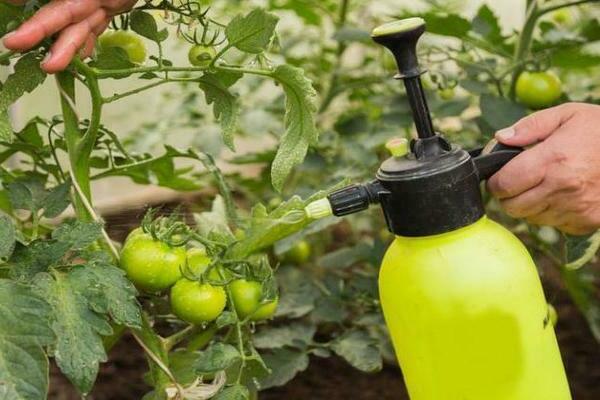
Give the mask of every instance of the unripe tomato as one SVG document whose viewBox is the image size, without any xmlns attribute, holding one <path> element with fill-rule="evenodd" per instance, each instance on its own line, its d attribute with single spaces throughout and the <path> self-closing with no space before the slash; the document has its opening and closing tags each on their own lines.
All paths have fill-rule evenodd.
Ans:
<svg viewBox="0 0 600 400">
<path fill-rule="evenodd" d="M 250 316 L 250 320 L 255 321 L 259 321 L 271 318 L 275 313 L 278 303 L 278 298 L 272 301 L 264 304 L 260 303 L 262 292 L 262 283 L 254 281 L 248 281 L 244 279 L 239 279 L 232 282 L 229 286 L 232 296 L 231 300 L 240 319 L 244 319 Z"/>
<path fill-rule="evenodd" d="M 554 11 L 554 12 L 551 13 L 551 17 L 554 22 L 560 25 L 569 25 L 573 23 L 574 22 L 573 13 L 569 10 L 565 8 Z"/>
<path fill-rule="evenodd" d="M 211 260 L 207 255 L 205 250 L 200 248 L 192 248 L 187 251 L 187 261 L 188 269 L 194 276 L 199 276 L 206 271 L 211 262 Z M 214 280 L 219 280 L 220 276 L 218 270 L 213 267 L 208 275 L 209 279 Z"/>
<path fill-rule="evenodd" d="M 181 269 L 185 267 L 186 261 L 186 250 L 182 247 L 172 247 L 163 242 L 155 240 L 149 234 L 139 233 L 127 239 L 121 252 L 121 259 L 120 264 L 127 274 L 128 278 L 140 289 L 149 292 L 158 292 L 166 289 L 173 285 L 177 280 L 181 278 Z"/>
<path fill-rule="evenodd" d="M 440 92 L 438 92 L 441 99 L 446 100 L 450 100 L 454 98 L 455 94 L 455 89 L 451 87 L 447 87 L 445 88 L 438 91 Z"/>
<path fill-rule="evenodd" d="M 311 247 L 309 243 L 305 240 L 301 240 L 295 245 L 285 253 L 283 258 L 285 262 L 296 264 L 302 264 L 306 263 L 309 259 L 311 254 Z"/>
<path fill-rule="evenodd" d="M 215 320 L 223 311 L 226 305 L 226 294 L 224 288 L 203 283 L 182 278 L 171 289 L 170 296 L 171 308 L 174 314 L 183 321 L 198 325 Z"/>
<path fill-rule="evenodd" d="M 555 103 L 562 96 L 562 85 L 560 79 L 554 74 L 550 72 L 529 72 L 525 71 L 518 77 L 516 85 L 516 94 L 519 101 L 525 105 L 532 108 L 542 108 L 547 107 Z"/>
<path fill-rule="evenodd" d="M 215 57 L 217 53 L 215 48 L 212 46 L 200 45 L 195 45 L 191 47 L 188 53 L 188 57 L 189 61 L 193 66 L 204 67 L 208 66 Z"/>
<path fill-rule="evenodd" d="M 126 52 L 129 59 L 132 63 L 138 64 L 142 64 L 145 62 L 147 55 L 145 44 L 140 36 L 130 31 L 116 30 L 118 31 L 110 31 L 103 34 L 98 38 L 98 43 L 100 51 L 109 48 L 120 48 Z"/>
</svg>

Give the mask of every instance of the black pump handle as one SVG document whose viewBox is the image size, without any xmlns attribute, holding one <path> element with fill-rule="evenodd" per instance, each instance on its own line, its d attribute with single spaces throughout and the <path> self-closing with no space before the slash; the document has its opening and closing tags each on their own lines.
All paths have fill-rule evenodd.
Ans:
<svg viewBox="0 0 600 400">
<path fill-rule="evenodd" d="M 481 181 L 488 179 L 515 157 L 524 151 L 524 148 L 505 145 L 493 139 L 485 147 L 476 149 L 469 152 L 472 157 Z"/>
<path fill-rule="evenodd" d="M 408 99 L 411 107 L 419 138 L 427 138 L 435 136 L 435 133 L 423 89 L 420 80 L 420 76 L 423 72 L 419 67 L 416 48 L 418 40 L 425 31 L 425 21 L 420 18 L 409 18 L 391 22 L 378 27 L 373 30 L 371 36 L 373 40 L 389 49 L 395 58 L 399 73 L 394 77 L 404 81 Z"/>
</svg>

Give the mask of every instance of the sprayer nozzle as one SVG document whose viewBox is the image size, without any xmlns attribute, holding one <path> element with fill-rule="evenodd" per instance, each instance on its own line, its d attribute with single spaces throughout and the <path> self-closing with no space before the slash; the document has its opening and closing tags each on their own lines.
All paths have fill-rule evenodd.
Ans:
<svg viewBox="0 0 600 400">
<path fill-rule="evenodd" d="M 318 219 L 326 217 L 332 215 L 333 211 L 330 203 L 327 198 L 323 198 L 313 202 L 309 204 L 305 207 L 305 212 L 308 218 L 314 219 Z"/>
</svg>

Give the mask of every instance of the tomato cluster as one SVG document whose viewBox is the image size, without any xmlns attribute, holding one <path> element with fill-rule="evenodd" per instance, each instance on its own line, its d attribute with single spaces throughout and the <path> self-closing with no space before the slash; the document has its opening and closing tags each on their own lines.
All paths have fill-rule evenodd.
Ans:
<svg viewBox="0 0 600 400">
<path fill-rule="evenodd" d="M 154 238 L 139 227 L 127 237 L 121 253 L 121 265 L 130 280 L 141 290 L 152 293 L 160 293 L 170 288 L 170 302 L 173 313 L 183 321 L 198 325 L 213 321 L 221 315 L 227 304 L 227 291 L 230 295 L 230 301 L 240 320 L 262 321 L 271 318 L 275 313 L 278 303 L 278 298 L 267 303 L 262 302 L 263 286 L 261 282 L 240 279 L 236 279 L 224 286 L 200 280 L 192 280 L 184 277 L 182 271 L 189 272 L 190 277 L 202 277 L 211 264 L 211 260 L 202 249 L 195 248 L 187 250 L 180 246 L 172 246 Z M 205 280 L 212 282 L 228 281 L 228 272 L 216 266 L 209 271 Z"/>
</svg>

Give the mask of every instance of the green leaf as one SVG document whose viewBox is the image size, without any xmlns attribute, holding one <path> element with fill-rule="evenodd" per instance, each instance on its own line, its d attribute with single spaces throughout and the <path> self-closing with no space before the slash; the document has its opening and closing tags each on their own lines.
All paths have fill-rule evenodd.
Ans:
<svg viewBox="0 0 600 400">
<path fill-rule="evenodd" d="M 472 22 L 472 29 L 480 35 L 491 41 L 497 41 L 502 40 L 501 29 L 498 18 L 489 6 L 484 3 L 479 9 L 475 17 Z"/>
<path fill-rule="evenodd" d="M 15 247 L 16 239 L 16 230 L 14 224 L 12 220 L 8 215 L 0 214 L 0 259 L 4 259 L 10 257 Z"/>
<path fill-rule="evenodd" d="M 309 364 L 309 358 L 305 352 L 286 348 L 278 349 L 262 355 L 264 362 L 271 371 L 268 376 L 259 378 L 259 383 L 261 390 L 284 385 L 290 381 L 300 372 L 305 370 Z"/>
<path fill-rule="evenodd" d="M 14 71 L 6 80 L 0 88 L 0 140 L 8 142 L 12 142 L 12 129 L 8 117 L 8 107 L 26 93 L 30 92 L 43 83 L 46 77 L 46 73 L 40 68 L 40 60 L 35 53 L 28 53 L 19 59 L 15 65 Z"/>
<path fill-rule="evenodd" d="M 483 94 L 480 99 L 481 117 L 492 130 L 496 131 L 509 126 L 510 126 L 526 115 L 526 111 L 524 107 L 505 98 L 487 94 Z M 493 132 L 489 132 L 491 135 Z"/>
<path fill-rule="evenodd" d="M 565 235 L 566 247 L 566 262 L 565 267 L 568 269 L 577 269 L 582 267 L 586 264 L 593 260 L 600 247 L 600 229 L 591 235 L 577 236 Z"/>
<path fill-rule="evenodd" d="M 600 300 L 597 295 L 596 281 L 597 277 L 592 269 L 569 270 L 562 268 L 561 272 L 566 287 L 573 300 L 582 313 L 585 317 L 596 340 L 600 343 Z"/>
<path fill-rule="evenodd" d="M 303 69 L 287 65 L 280 65 L 273 72 L 272 77 L 282 85 L 286 96 L 285 126 L 286 130 L 281 139 L 278 150 L 272 165 L 272 177 L 273 185 L 279 192 L 282 188 L 285 180 L 295 165 L 300 164 L 305 158 L 309 145 L 316 145 L 318 138 L 318 133 L 314 120 L 316 93 L 311 82 L 304 74 Z"/>
<path fill-rule="evenodd" d="M 89 64 L 91 66 L 99 69 L 112 70 L 120 70 L 132 68 L 136 66 L 130 61 L 126 52 L 122 49 L 118 47 L 107 47 L 101 49 L 98 53 L 95 60 Z M 128 77 L 131 74 L 124 73 L 114 77 L 119 79 Z"/>
<path fill-rule="evenodd" d="M 15 279 L 28 280 L 32 278 L 38 273 L 48 271 L 50 267 L 59 262 L 66 254 L 71 246 L 67 243 L 53 241 L 37 240 L 26 246 L 18 244 L 15 249 L 9 261 L 12 267 L 10 271 L 10 276 Z"/>
<path fill-rule="evenodd" d="M 155 18 L 145 11 L 135 10 L 130 13 L 130 23 L 131 29 L 140 35 L 145 37 L 155 42 L 161 42 L 168 38 L 168 33 L 166 29 L 159 31 Z"/>
<path fill-rule="evenodd" d="M 429 12 L 421 16 L 425 19 L 428 32 L 440 35 L 461 38 L 466 37 L 472 28 L 469 21 L 456 14 L 451 14 L 433 13 Z"/>
<path fill-rule="evenodd" d="M 365 372 L 374 372 L 382 369 L 382 359 L 379 351 L 374 341 L 366 332 L 359 330 L 354 330 L 346 332 L 332 343 L 331 347 L 334 352 L 343 358 L 354 367 Z"/>
<path fill-rule="evenodd" d="M 314 334 L 316 333 L 316 326 L 307 324 L 302 322 L 294 322 L 290 324 L 276 327 L 268 327 L 260 330 L 253 336 L 253 342 L 256 348 L 265 349 L 272 349 L 286 347 L 286 346 L 304 348 L 312 342 Z"/>
<path fill-rule="evenodd" d="M 319 13 L 319 9 L 309 4 L 302 0 L 288 0 L 283 2 L 279 1 L 271 0 L 269 3 L 269 9 L 282 9 L 291 10 L 307 24 L 316 26 L 320 25 L 322 19 Z"/>
<path fill-rule="evenodd" d="M 47 194 L 45 190 L 43 180 L 36 177 L 24 177 L 10 183 L 5 186 L 13 209 L 27 210 L 36 213 L 44 206 L 44 201 Z"/>
<path fill-rule="evenodd" d="M 234 236 L 229 227 L 228 222 L 225 202 L 222 196 L 217 195 L 213 201 L 211 211 L 207 211 L 194 214 L 194 218 L 196 223 L 197 229 L 201 236 L 215 238 L 227 243 L 234 240 Z"/>
<path fill-rule="evenodd" d="M 215 400 L 245 400 L 249 399 L 249 393 L 248 389 L 244 386 L 239 384 L 234 385 L 226 388 L 214 397 L 212 398 Z"/>
<path fill-rule="evenodd" d="M 94 311 L 90 306 L 87 296 L 90 288 L 86 279 L 81 280 L 81 274 L 53 272 L 52 276 L 46 273 L 39 274 L 36 278 L 36 284 L 40 293 L 52 307 L 51 318 L 51 326 L 57 338 L 54 350 L 54 356 L 60 369 L 79 390 L 83 394 L 88 393 L 92 388 L 98 372 L 100 362 L 105 362 L 107 358 L 102 341 L 101 335 L 110 335 L 113 331 L 106 319 Z"/>
<path fill-rule="evenodd" d="M 60 242 L 68 244 L 73 249 L 82 249 L 88 246 L 101 237 L 102 233 L 102 224 L 95 222 L 85 222 L 77 220 L 73 220 L 62 224 L 52 233 L 52 238 Z"/>
<path fill-rule="evenodd" d="M 216 74 L 212 73 L 206 73 L 200 78 L 199 83 L 200 88 L 204 91 L 207 104 L 213 104 L 213 110 L 216 121 L 219 121 L 222 129 L 223 139 L 225 143 L 231 150 L 236 150 L 233 142 L 239 110 L 239 106 L 237 98 L 227 89 L 243 75 L 235 73 L 224 73 L 228 75 L 223 77 L 223 73 Z"/>
<path fill-rule="evenodd" d="M 319 294 L 318 290 L 312 283 L 309 276 L 295 268 L 286 268 L 280 270 L 278 276 L 278 280 L 281 289 L 280 300 L 276 315 L 278 317 L 298 318 L 307 314 L 313 310 L 315 306 L 315 301 Z"/>
<path fill-rule="evenodd" d="M 275 27 L 278 21 L 278 17 L 261 9 L 255 9 L 245 16 L 238 15 L 226 26 L 225 33 L 229 44 L 244 52 L 257 54 L 264 51 L 269 43 L 274 32 Z"/>
<path fill-rule="evenodd" d="M 0 335 L 0 398 L 10 400 L 41 400 L 46 399 L 48 388 L 48 378 L 49 368 L 47 358 L 42 346 L 51 344 L 54 339 L 53 333 L 49 326 L 48 317 L 50 309 L 47 303 L 41 298 L 32 292 L 29 287 L 9 280 L 0 279 Z"/>
<path fill-rule="evenodd" d="M 237 320 L 237 319 L 234 313 L 230 311 L 225 311 L 216 319 L 215 323 L 218 329 L 234 324 Z"/>
<path fill-rule="evenodd" d="M 574 46 L 561 48 L 551 53 L 551 63 L 554 67 L 573 69 L 582 69 L 594 67 L 600 64 L 600 55 L 588 52 L 580 47 Z"/>
<path fill-rule="evenodd" d="M 3 2 L 0 2 L 0 37 L 4 36 L 7 33 L 18 26 L 18 22 L 20 22 L 24 14 L 23 7 L 7 4 Z"/>
<path fill-rule="evenodd" d="M 199 373 L 207 373 L 225 370 L 240 360 L 241 356 L 238 350 L 232 345 L 221 343 L 215 343 L 209 347 L 199 355 L 192 367 Z"/>
<path fill-rule="evenodd" d="M 43 216 L 47 218 L 53 218 L 58 216 L 67 208 L 70 203 L 70 182 L 66 182 L 57 186 L 48 192 L 44 200 L 43 206 L 44 210 Z"/>
<path fill-rule="evenodd" d="M 141 328 L 141 310 L 136 298 L 137 291 L 122 269 L 110 264 L 102 260 L 89 262 L 87 265 L 75 268 L 71 273 L 74 279 L 83 283 L 88 288 L 86 294 L 90 307 L 95 311 L 102 314 L 109 314 L 114 322 L 118 324 L 134 328 Z"/>
</svg>

